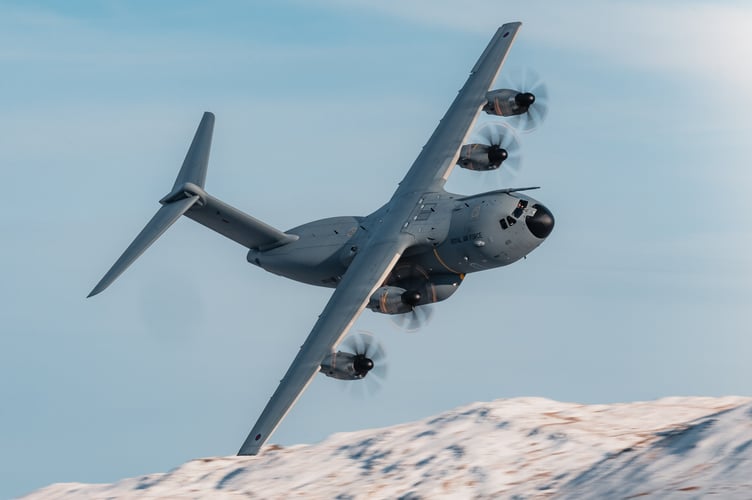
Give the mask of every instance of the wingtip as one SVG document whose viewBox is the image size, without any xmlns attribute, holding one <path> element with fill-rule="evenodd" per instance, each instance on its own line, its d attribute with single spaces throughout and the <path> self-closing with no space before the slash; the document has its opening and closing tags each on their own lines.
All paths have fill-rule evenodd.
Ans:
<svg viewBox="0 0 752 500">
<path fill-rule="evenodd" d="M 86 298 L 90 298 L 96 295 L 97 295 L 103 291 L 108 287 L 110 283 L 107 282 L 103 279 L 95 286 L 87 296 Z"/>
<path fill-rule="evenodd" d="M 519 28 L 523 23 L 520 21 L 516 21 L 512 22 L 506 23 L 499 27 L 497 31 L 507 30 L 512 29 Z"/>
<path fill-rule="evenodd" d="M 258 454 L 260 450 L 260 446 L 254 446 L 256 443 L 249 444 L 248 442 L 245 442 L 240 449 L 237 454 L 237 456 L 254 456 Z M 249 437 L 246 441 L 250 441 L 250 435 Z"/>
</svg>

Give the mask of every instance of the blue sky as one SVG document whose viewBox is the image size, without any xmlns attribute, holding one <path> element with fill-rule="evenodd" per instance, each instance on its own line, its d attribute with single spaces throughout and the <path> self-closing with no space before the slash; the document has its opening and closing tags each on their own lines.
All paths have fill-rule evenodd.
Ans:
<svg viewBox="0 0 752 500">
<path fill-rule="evenodd" d="M 3 2 L 0 6 L 0 55 L 3 120 L 0 124 L 0 158 L 4 172 L 1 258 L 0 413 L 0 497 L 13 496 L 56 481 L 106 481 L 170 468 L 193 457 L 235 454 L 331 292 L 290 282 L 247 265 L 243 248 L 186 219 L 177 224 L 106 292 L 88 301 L 84 297 L 158 208 L 157 201 L 169 190 L 204 109 L 218 115 L 207 188 L 215 196 L 282 229 L 338 214 L 366 215 L 387 200 L 450 103 L 496 27 L 512 19 L 525 22 L 504 74 L 532 67 L 548 81 L 552 112 L 543 128 L 522 137 L 524 170 L 505 185 L 543 185 L 537 195 L 557 216 L 553 235 L 522 263 L 469 277 L 455 296 L 437 307 L 431 325 L 415 335 L 398 332 L 387 317 L 365 312 L 355 327 L 378 334 L 389 354 L 389 379 L 377 396 L 357 399 L 324 376 L 314 382 L 271 440 L 284 444 L 317 441 L 334 432 L 400 423 L 473 401 L 518 396 L 539 396 L 586 403 L 642 400 L 674 395 L 750 395 L 752 341 L 747 318 L 751 299 L 752 177 L 748 159 L 752 43 L 748 36 L 752 10 L 742 2 L 583 2 L 574 7 L 556 2 L 435 2 L 323 1 L 307 2 Z M 455 172 L 448 186 L 463 192 L 479 188 L 470 172 Z"/>
</svg>

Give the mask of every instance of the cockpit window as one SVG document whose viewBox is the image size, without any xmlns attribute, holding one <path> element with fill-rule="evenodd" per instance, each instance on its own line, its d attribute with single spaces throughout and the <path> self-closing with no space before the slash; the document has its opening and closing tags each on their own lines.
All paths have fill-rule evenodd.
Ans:
<svg viewBox="0 0 752 500">
<path fill-rule="evenodd" d="M 506 219 L 507 222 L 510 227 L 516 224 L 516 220 L 510 216 L 507 216 Z"/>
<path fill-rule="evenodd" d="M 526 200 L 519 200 L 517 206 L 513 212 L 513 216 L 518 219 L 522 215 L 524 210 L 528 205 L 528 201 Z"/>
<path fill-rule="evenodd" d="M 502 219 L 499 221 L 502 229 L 505 230 L 509 227 L 508 226 L 507 222 L 503 219 Z"/>
</svg>

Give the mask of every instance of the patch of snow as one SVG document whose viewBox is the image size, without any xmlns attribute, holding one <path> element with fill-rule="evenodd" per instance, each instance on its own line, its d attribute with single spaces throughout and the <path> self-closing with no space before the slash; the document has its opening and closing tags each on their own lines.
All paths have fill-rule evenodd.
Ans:
<svg viewBox="0 0 752 500">
<path fill-rule="evenodd" d="M 207 458 L 190 461 L 167 473 L 152 474 L 108 484 L 55 484 L 29 494 L 25 499 L 92 498 L 287 498 L 291 497 L 366 498 L 504 497 L 513 498 L 620 498 L 645 495 L 685 497 L 717 494 L 724 498 L 752 498 L 752 399 L 737 397 L 716 398 L 667 398 L 655 401 L 604 405 L 563 403 L 540 398 L 520 398 L 468 405 L 424 420 L 381 429 L 336 434 L 318 444 L 289 447 L 267 446 L 260 456 Z"/>
</svg>

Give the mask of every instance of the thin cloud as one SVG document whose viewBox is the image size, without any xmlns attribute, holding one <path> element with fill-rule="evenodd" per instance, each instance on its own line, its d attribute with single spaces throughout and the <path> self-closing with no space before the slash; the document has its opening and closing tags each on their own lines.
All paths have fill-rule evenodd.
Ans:
<svg viewBox="0 0 752 500">
<path fill-rule="evenodd" d="M 752 67 L 744 63 L 752 58 L 752 40 L 749 36 L 749 28 L 752 24 L 752 7 L 691 2 L 660 5 L 619 1 L 615 2 L 590 2 L 575 4 L 561 2 L 527 3 L 522 6 L 503 5 L 493 0 L 479 0 L 461 7 L 451 0 L 440 0 L 401 2 L 322 0 L 325 5 L 373 10 L 382 14 L 428 25 L 486 35 L 503 22 L 520 19 L 525 23 L 525 36 L 540 43 L 583 52 L 606 60 L 659 72 L 678 72 L 711 81 L 746 88 L 752 83 Z"/>
</svg>

